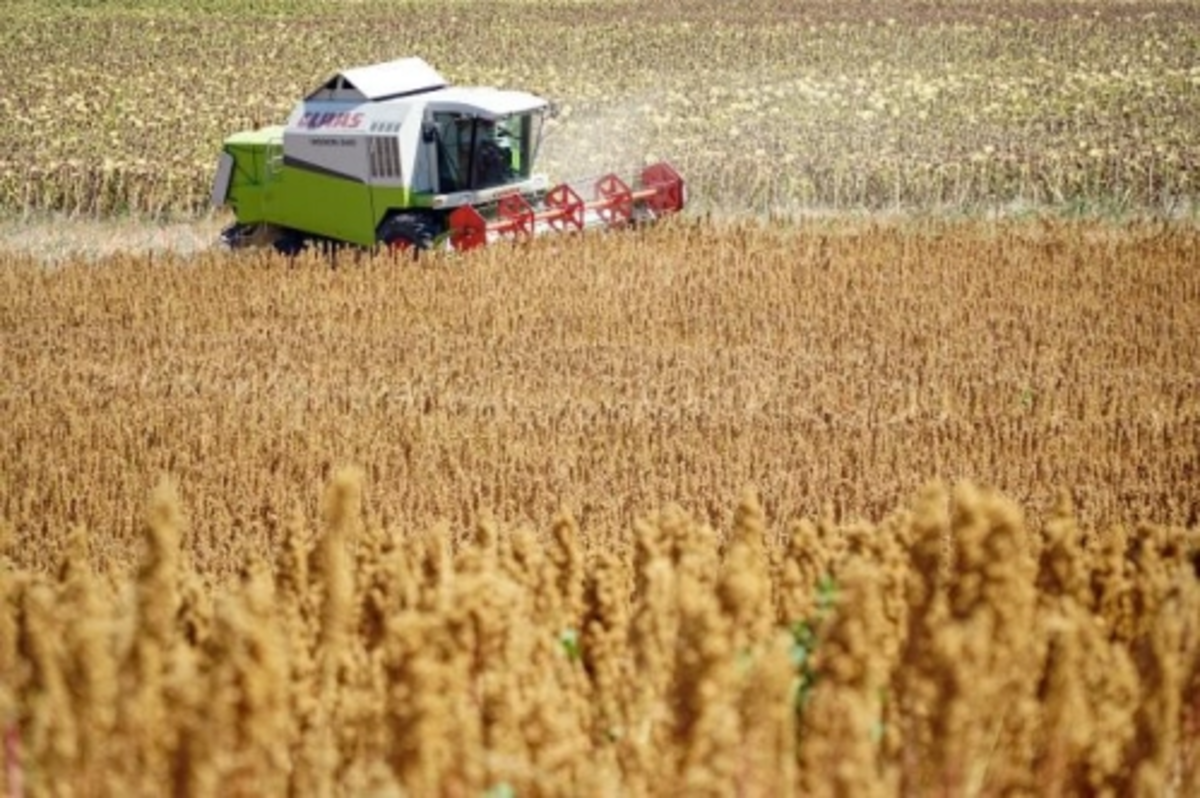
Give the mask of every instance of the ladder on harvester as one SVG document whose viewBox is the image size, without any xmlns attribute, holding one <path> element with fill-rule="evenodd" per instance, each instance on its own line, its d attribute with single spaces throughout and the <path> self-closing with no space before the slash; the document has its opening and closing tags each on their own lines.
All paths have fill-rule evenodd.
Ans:
<svg viewBox="0 0 1200 798">
<path fill-rule="evenodd" d="M 265 150 L 265 158 L 264 179 L 266 183 L 274 182 L 278 177 L 284 164 L 284 152 L 281 134 L 278 138 L 274 137 L 268 141 Z"/>
<path fill-rule="evenodd" d="M 267 141 L 264 152 L 264 158 L 262 194 L 262 206 L 264 213 L 268 212 L 273 194 L 272 186 L 280 177 L 284 164 L 284 152 L 282 134 L 274 135 Z"/>
</svg>

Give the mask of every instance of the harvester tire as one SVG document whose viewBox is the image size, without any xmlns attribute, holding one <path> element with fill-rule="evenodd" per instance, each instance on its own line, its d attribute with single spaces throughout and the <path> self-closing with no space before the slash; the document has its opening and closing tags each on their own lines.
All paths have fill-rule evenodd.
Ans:
<svg viewBox="0 0 1200 798">
<path fill-rule="evenodd" d="M 432 248 L 435 239 L 441 231 L 436 220 L 426 215 L 417 213 L 397 213 L 385 220 L 380 226 L 377 239 L 393 253 L 411 254 L 415 258 L 421 252 Z"/>
<path fill-rule="evenodd" d="M 273 243 L 273 248 L 280 254 L 290 258 L 297 256 L 305 249 L 306 242 L 303 236 L 293 231 L 285 231 L 277 237 Z"/>
</svg>

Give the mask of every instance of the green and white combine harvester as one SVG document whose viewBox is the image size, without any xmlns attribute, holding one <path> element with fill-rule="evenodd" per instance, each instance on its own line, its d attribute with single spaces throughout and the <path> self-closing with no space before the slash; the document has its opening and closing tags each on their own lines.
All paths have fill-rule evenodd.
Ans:
<svg viewBox="0 0 1200 798">
<path fill-rule="evenodd" d="M 399 250 L 442 248 L 467 250 L 500 240 L 645 222 L 680 211 L 687 201 L 685 182 L 668 162 L 648 164 L 632 179 L 612 173 L 587 181 L 550 185 L 546 176 L 533 171 L 550 102 L 522 91 L 452 86 L 422 58 L 407 58 L 339 72 L 297 104 L 285 124 L 237 133 L 225 140 L 213 186 L 213 204 L 232 208 L 236 220 L 221 236 L 229 246 L 268 245 L 292 255 L 310 244 L 382 245 Z"/>
</svg>

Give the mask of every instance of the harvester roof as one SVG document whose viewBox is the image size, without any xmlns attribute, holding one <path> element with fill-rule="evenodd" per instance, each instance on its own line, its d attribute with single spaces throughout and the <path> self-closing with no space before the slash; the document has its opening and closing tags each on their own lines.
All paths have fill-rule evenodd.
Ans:
<svg viewBox="0 0 1200 798">
<path fill-rule="evenodd" d="M 363 102 L 377 101 L 411 96 L 444 88 L 449 84 L 432 66 L 419 57 L 409 57 L 367 66 L 346 69 L 336 74 L 307 96 L 306 100 L 333 100 Z"/>
<path fill-rule="evenodd" d="M 455 86 L 446 88 L 431 94 L 426 98 L 431 102 L 436 102 L 437 108 L 449 111 L 456 111 L 469 114 L 478 114 L 495 119 L 502 119 L 511 115 L 536 110 L 546 106 L 547 102 L 538 96 L 522 91 L 497 89 L 488 87 L 463 87 Z"/>
<path fill-rule="evenodd" d="M 370 116 L 375 107 L 403 105 L 413 101 L 435 102 L 437 108 L 499 119 L 515 114 L 540 109 L 547 105 L 545 100 L 527 92 L 483 87 L 450 86 L 447 80 L 420 57 L 409 57 L 367 66 L 345 69 L 335 74 L 300 102 L 305 109 L 327 112 L 339 108 L 363 106 L 360 110 Z M 298 116 L 297 121 L 303 121 L 306 117 Z"/>
</svg>

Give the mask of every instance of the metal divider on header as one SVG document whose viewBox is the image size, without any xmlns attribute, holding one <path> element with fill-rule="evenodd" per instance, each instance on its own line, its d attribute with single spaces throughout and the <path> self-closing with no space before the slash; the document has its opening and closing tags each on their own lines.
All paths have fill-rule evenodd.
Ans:
<svg viewBox="0 0 1200 798">
<path fill-rule="evenodd" d="M 544 195 L 540 208 L 536 208 L 520 193 L 507 194 L 498 200 L 493 218 L 487 219 L 473 205 L 456 208 L 449 216 L 451 246 L 457 250 L 468 250 L 485 245 L 495 238 L 523 240 L 545 232 L 562 232 L 579 231 L 592 227 L 616 228 L 630 223 L 640 213 L 652 219 L 682 210 L 687 200 L 685 182 L 669 163 L 660 162 L 644 167 L 635 188 L 615 173 L 600 177 L 594 184 L 592 198 L 585 200 L 568 182 L 555 186 Z"/>
<path fill-rule="evenodd" d="M 547 207 L 554 212 L 547 220 L 553 230 L 557 232 L 562 232 L 572 228 L 577 231 L 583 230 L 585 226 L 585 216 L 586 204 L 577 192 L 569 185 L 564 183 L 550 190 L 547 194 L 544 201 Z"/>
</svg>

